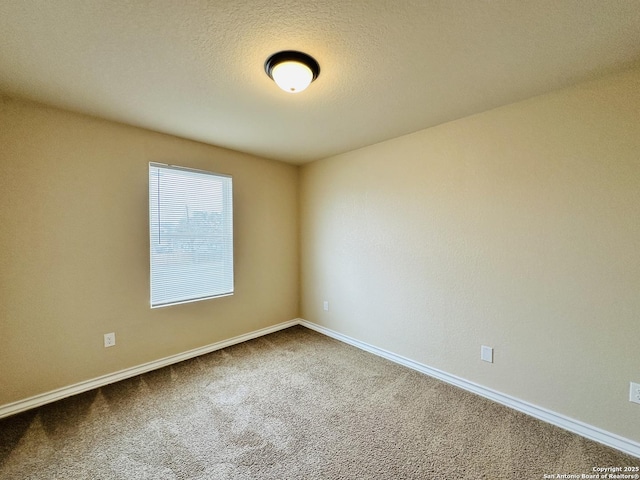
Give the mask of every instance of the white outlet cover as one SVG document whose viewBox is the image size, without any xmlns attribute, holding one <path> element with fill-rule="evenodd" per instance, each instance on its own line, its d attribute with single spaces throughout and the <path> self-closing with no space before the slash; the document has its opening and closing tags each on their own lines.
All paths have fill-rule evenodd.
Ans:
<svg viewBox="0 0 640 480">
<path fill-rule="evenodd" d="M 481 360 L 491 363 L 493 363 L 493 348 L 486 346 L 481 346 Z"/>
<path fill-rule="evenodd" d="M 629 401 L 632 402 L 640 404 L 640 384 L 638 383 L 630 382 L 630 394 Z"/>
<path fill-rule="evenodd" d="M 323 307 L 324 311 L 329 311 L 329 302 L 325 300 L 323 303 Z"/>
<path fill-rule="evenodd" d="M 113 333 L 110 333 L 104 334 L 104 346 L 105 348 L 114 346 L 116 341 L 115 340 L 115 333 L 111 332 Z"/>
</svg>

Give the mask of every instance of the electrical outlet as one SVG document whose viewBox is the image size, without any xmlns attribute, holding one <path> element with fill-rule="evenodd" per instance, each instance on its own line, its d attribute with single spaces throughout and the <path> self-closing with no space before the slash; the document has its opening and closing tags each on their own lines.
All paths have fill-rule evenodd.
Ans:
<svg viewBox="0 0 640 480">
<path fill-rule="evenodd" d="M 115 346 L 116 341 L 115 338 L 115 333 L 106 333 L 108 334 L 104 334 L 104 346 L 105 348 Z"/>
<path fill-rule="evenodd" d="M 491 363 L 493 363 L 493 348 L 486 346 L 481 346 L 481 360 Z"/>
<path fill-rule="evenodd" d="M 324 311 L 329 311 L 329 302 L 325 300 L 323 303 L 323 307 Z"/>
<path fill-rule="evenodd" d="M 632 402 L 640 404 L 640 384 L 631 382 L 630 385 L 630 394 L 629 401 Z"/>
</svg>

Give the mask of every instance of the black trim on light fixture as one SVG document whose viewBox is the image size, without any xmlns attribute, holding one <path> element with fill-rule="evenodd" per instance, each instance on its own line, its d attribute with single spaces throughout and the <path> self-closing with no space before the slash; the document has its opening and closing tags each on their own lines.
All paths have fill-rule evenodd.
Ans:
<svg viewBox="0 0 640 480">
<path fill-rule="evenodd" d="M 302 52 L 289 50 L 287 51 L 280 51 L 270 56 L 265 62 L 264 67 L 265 71 L 270 78 L 273 79 L 272 72 L 273 68 L 279 64 L 288 61 L 295 61 L 305 65 L 312 71 L 312 83 L 319 75 L 320 71 L 320 67 L 317 61 L 312 57 Z"/>
</svg>

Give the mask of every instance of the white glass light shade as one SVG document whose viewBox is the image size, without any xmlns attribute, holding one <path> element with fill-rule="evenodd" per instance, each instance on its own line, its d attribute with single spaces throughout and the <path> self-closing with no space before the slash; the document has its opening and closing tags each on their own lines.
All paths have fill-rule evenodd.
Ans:
<svg viewBox="0 0 640 480">
<path fill-rule="evenodd" d="M 309 86 L 313 79 L 313 73 L 309 67 L 297 61 L 285 61 L 273 67 L 271 74 L 273 79 L 278 86 L 283 90 L 290 93 L 297 93 L 303 91 Z"/>
</svg>

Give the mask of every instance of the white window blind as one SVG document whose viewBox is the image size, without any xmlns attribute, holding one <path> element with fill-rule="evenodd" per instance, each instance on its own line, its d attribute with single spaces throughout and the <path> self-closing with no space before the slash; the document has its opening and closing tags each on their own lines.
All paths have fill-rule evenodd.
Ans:
<svg viewBox="0 0 640 480">
<path fill-rule="evenodd" d="M 151 308 L 200 300 L 233 294 L 234 285 L 233 268 L 233 232 L 232 177 L 225 175 L 150 162 L 149 167 L 150 254 Z"/>
</svg>

